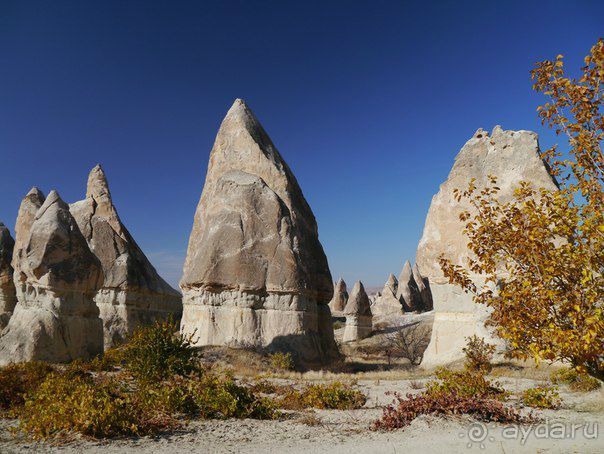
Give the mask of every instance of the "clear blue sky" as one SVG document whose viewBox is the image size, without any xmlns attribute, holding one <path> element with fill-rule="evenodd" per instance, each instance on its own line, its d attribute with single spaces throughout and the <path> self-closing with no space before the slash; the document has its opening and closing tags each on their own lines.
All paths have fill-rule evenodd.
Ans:
<svg viewBox="0 0 604 454">
<path fill-rule="evenodd" d="M 367 286 L 382 285 L 389 272 L 398 273 L 405 259 L 413 259 L 431 197 L 446 177 L 458 150 L 479 126 L 490 130 L 498 123 L 506 129 L 531 129 L 540 133 L 542 146 L 551 145 L 555 139 L 541 127 L 534 111 L 541 99 L 531 91 L 529 71 L 533 62 L 562 53 L 575 68 L 604 30 L 604 1 L 458 1 L 438 2 L 386 1 L 166 1 L 48 1 L 2 0 L 0 7 L 0 217 L 12 230 L 20 201 L 33 184 L 47 192 L 55 187 L 68 203 L 83 198 L 88 170 L 99 161 L 105 167 L 120 217 L 165 278 L 177 285 L 196 205 L 201 192 L 209 154 L 219 124 L 235 97 L 247 100 L 293 170 L 318 220 L 320 235 L 334 278 L 361 279 Z"/>
</svg>

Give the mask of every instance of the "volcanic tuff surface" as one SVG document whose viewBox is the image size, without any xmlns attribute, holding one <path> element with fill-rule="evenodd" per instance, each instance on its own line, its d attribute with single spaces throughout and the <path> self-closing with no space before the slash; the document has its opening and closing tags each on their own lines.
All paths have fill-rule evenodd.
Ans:
<svg viewBox="0 0 604 454">
<path fill-rule="evenodd" d="M 0 222 L 0 333 L 7 324 L 16 303 L 16 292 L 13 280 L 13 268 L 11 264 L 12 256 L 15 242 L 6 226 Z"/>
<path fill-rule="evenodd" d="M 102 325 L 93 297 L 103 278 L 101 265 L 89 248 L 66 204 L 54 190 L 31 217 L 35 208 L 43 198 L 40 192 L 34 189 L 23 200 L 19 213 L 16 232 L 17 242 L 14 253 L 15 283 L 18 290 L 18 302 L 6 328 L 0 338 L 0 365 L 12 362 L 39 360 L 54 362 L 66 362 L 79 358 L 88 359 L 103 352 Z"/>
<path fill-rule="evenodd" d="M 346 323 L 343 336 L 343 342 L 347 342 L 359 340 L 365 338 L 371 334 L 372 330 L 372 314 L 370 302 L 363 285 L 360 281 L 357 281 L 354 286 L 344 310 L 346 317 Z"/>
<path fill-rule="evenodd" d="M 475 178 L 477 187 L 484 187 L 488 182 L 488 175 L 498 176 L 497 186 L 501 188 L 499 196 L 502 201 L 509 200 L 520 181 L 527 181 L 536 186 L 556 191 L 557 185 L 540 156 L 537 134 L 529 131 L 504 131 L 497 125 L 490 134 L 480 128 L 463 147 L 455 159 L 454 165 L 448 177 L 432 200 L 416 255 L 416 263 L 424 276 L 428 278 L 435 311 L 435 318 L 431 341 L 422 364 L 429 365 L 443 364 L 462 357 L 462 348 L 465 344 L 465 337 L 477 335 L 494 340 L 484 327 L 484 321 L 488 315 L 484 308 L 474 304 L 470 297 L 458 287 L 450 285 L 440 269 L 438 258 L 442 253 L 455 264 L 466 266 L 469 255 L 466 238 L 463 233 L 464 225 L 459 219 L 459 213 L 466 210 L 473 212 L 467 200 L 456 202 L 453 189 L 466 189 L 471 179 Z"/>
<path fill-rule="evenodd" d="M 348 298 L 347 286 L 344 280 L 341 277 L 334 285 L 334 294 L 332 299 L 329 304 L 332 313 L 341 313 L 344 309 L 346 305 Z"/>
<path fill-rule="evenodd" d="M 181 285 L 184 306 L 181 327 L 188 334 L 196 330 L 199 345 L 230 345 L 259 346 L 296 351 L 305 361 L 323 361 L 336 354 L 336 349 L 328 304 L 333 294 L 333 286 L 327 260 L 319 241 L 316 220 L 293 174 L 254 115 L 242 100 L 236 100 L 223 121 L 212 149 L 205 183 L 194 219 Z"/>
<path fill-rule="evenodd" d="M 106 348 L 119 344 L 139 326 L 150 325 L 156 320 L 171 316 L 178 322 L 182 313 L 181 295 L 161 278 L 121 221 L 112 200 L 106 176 L 101 166 L 97 165 L 91 171 L 88 178 L 86 196 L 84 200 L 71 204 L 70 209 L 91 250 L 99 258 L 104 274 L 104 281 L 95 298 L 104 326 L 104 343 Z"/>
</svg>

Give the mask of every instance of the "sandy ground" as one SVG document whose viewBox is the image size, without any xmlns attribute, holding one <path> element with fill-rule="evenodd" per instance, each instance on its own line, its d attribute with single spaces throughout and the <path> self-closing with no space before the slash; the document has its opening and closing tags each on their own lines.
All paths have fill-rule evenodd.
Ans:
<svg viewBox="0 0 604 454">
<path fill-rule="evenodd" d="M 362 380 L 357 385 L 370 397 L 364 409 L 352 411 L 317 411 L 306 413 L 293 413 L 286 419 L 275 421 L 238 420 L 191 422 L 179 432 L 156 437 L 132 438 L 107 441 L 78 440 L 65 444 L 35 443 L 14 434 L 9 430 L 17 424 L 10 421 L 0 421 L 0 453 L 38 452 L 91 453 L 287 453 L 340 453 L 344 454 L 363 453 L 455 453 L 472 452 L 523 453 L 604 453 L 604 402 L 604 392 L 572 393 L 565 389 L 560 390 L 565 404 L 560 410 L 538 412 L 548 423 L 518 428 L 496 425 L 482 425 L 465 418 L 455 419 L 418 418 L 407 428 L 391 432 L 376 432 L 369 430 L 369 426 L 381 413 L 380 407 L 391 401 L 386 391 L 419 392 L 412 388 L 412 380 Z M 520 378 L 498 378 L 514 394 L 536 384 L 535 380 Z"/>
</svg>

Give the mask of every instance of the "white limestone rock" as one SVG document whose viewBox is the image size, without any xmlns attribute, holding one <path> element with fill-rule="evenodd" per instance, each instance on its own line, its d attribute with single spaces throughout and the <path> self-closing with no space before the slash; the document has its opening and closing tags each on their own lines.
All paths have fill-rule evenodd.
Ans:
<svg viewBox="0 0 604 454">
<path fill-rule="evenodd" d="M 17 243 L 13 258 L 14 268 L 20 274 L 13 277 L 18 290 L 18 302 L 7 326 L 0 337 L 0 365 L 16 362 L 36 360 L 52 362 L 67 362 L 79 358 L 88 359 L 103 352 L 103 341 L 102 324 L 93 297 L 103 279 L 103 275 L 100 263 L 90 250 L 67 206 L 55 191 L 51 192 L 31 220 L 31 213 L 42 197 L 38 190 L 27 194 L 20 208 L 16 231 Z"/>
<path fill-rule="evenodd" d="M 341 314 L 345 307 L 348 299 L 348 295 L 347 288 L 345 281 L 341 278 L 334 285 L 334 294 L 332 299 L 329 304 L 331 312 L 334 316 Z"/>
<path fill-rule="evenodd" d="M 429 311 L 433 309 L 433 305 L 432 296 L 429 285 L 428 279 L 422 276 L 417 263 L 414 263 L 412 270 L 413 278 L 418 288 L 420 296 L 421 304 L 421 311 Z"/>
<path fill-rule="evenodd" d="M 497 125 L 490 134 L 480 128 L 460 151 L 448 177 L 432 200 L 416 255 L 416 263 L 423 276 L 428 279 L 435 310 L 432 336 L 422 364 L 426 366 L 435 366 L 449 363 L 463 357 L 462 349 L 466 343 L 466 337 L 477 335 L 493 343 L 499 342 L 483 325 L 489 313 L 484 307 L 473 303 L 471 296 L 463 292 L 460 288 L 450 284 L 441 271 L 438 259 L 442 253 L 455 264 L 467 267 L 468 256 L 467 239 L 463 233 L 464 224 L 458 218 L 460 211 L 472 210 L 467 201 L 456 202 L 453 189 L 466 189 L 471 178 L 475 178 L 477 187 L 486 185 L 488 175 L 498 176 L 498 185 L 501 189 L 499 196 L 502 201 L 509 200 L 520 181 L 527 181 L 536 186 L 556 191 L 557 185 L 540 156 L 537 134 L 529 131 L 504 131 Z M 470 275 L 474 279 L 480 281 L 477 276 Z"/>
<path fill-rule="evenodd" d="M 372 332 L 373 328 L 372 323 L 373 317 L 369 300 L 362 283 L 357 281 L 350 295 L 346 306 L 344 310 L 346 317 L 346 322 L 342 342 L 349 342 L 363 339 L 369 336 Z"/>
<path fill-rule="evenodd" d="M 90 248 L 100 261 L 104 274 L 104 282 L 95 297 L 95 301 L 99 308 L 104 330 L 104 347 L 109 348 L 121 343 L 139 327 L 153 324 L 157 320 L 162 320 L 172 317 L 178 324 L 182 311 L 181 295 L 162 279 L 121 221 L 112 200 L 106 176 L 101 166 L 97 165 L 90 171 L 85 199 L 70 205 L 70 210 L 86 240 Z"/>
<path fill-rule="evenodd" d="M 16 292 L 13 280 L 13 268 L 11 264 L 12 256 L 15 242 L 11 235 L 9 230 L 4 224 L 0 222 L 0 333 L 8 323 L 16 304 Z"/>
<path fill-rule="evenodd" d="M 422 311 L 422 300 L 419 287 L 414 278 L 413 271 L 410 262 L 406 261 L 399 277 L 398 282 L 398 288 L 396 296 L 402 304 L 405 312 Z"/>
<path fill-rule="evenodd" d="M 398 281 L 394 275 L 390 274 L 388 279 L 384 286 L 382 291 L 377 295 L 374 302 L 371 307 L 371 311 L 375 317 L 398 315 L 403 315 L 403 305 L 396 295 L 398 290 Z"/>
<path fill-rule="evenodd" d="M 181 329 L 184 333 L 196 333 L 198 345 L 225 345 L 259 347 L 292 351 L 304 362 L 325 362 L 338 356 L 328 304 L 333 295 L 333 286 L 327 260 L 319 241 L 316 221 L 293 174 L 254 115 L 242 100 L 236 100 L 223 121 L 212 149 L 205 183 L 195 216 L 181 282 L 183 294 L 183 313 Z"/>
</svg>

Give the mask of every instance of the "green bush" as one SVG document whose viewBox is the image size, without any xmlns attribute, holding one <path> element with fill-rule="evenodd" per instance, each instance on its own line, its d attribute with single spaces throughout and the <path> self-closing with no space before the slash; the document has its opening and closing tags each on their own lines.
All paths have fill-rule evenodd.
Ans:
<svg viewBox="0 0 604 454">
<path fill-rule="evenodd" d="M 554 409 L 559 408 L 561 401 L 559 393 L 556 387 L 536 387 L 525 390 L 522 396 L 522 403 L 527 406 L 544 409 Z"/>
<path fill-rule="evenodd" d="M 101 355 L 92 359 L 83 365 L 91 372 L 107 372 L 116 370 L 116 368 L 122 364 L 124 360 L 124 347 L 116 347 L 108 349 Z"/>
<path fill-rule="evenodd" d="M 176 421 L 155 409 L 141 407 L 128 392 L 124 385 L 113 379 L 97 382 L 85 377 L 72 377 L 68 375 L 55 373 L 48 376 L 36 391 L 27 397 L 20 415 L 20 428 L 38 438 L 60 437 L 75 432 L 88 436 L 100 438 L 122 435 L 139 435 L 159 432 L 176 427 Z"/>
<path fill-rule="evenodd" d="M 239 385 L 230 377 L 219 377 L 214 375 L 206 374 L 197 380 L 191 382 L 193 399 L 198 409 L 198 413 L 201 418 L 212 419 L 241 418 L 266 419 L 274 419 L 277 415 L 275 405 L 271 399 L 256 396 L 250 389 Z"/>
<path fill-rule="evenodd" d="M 272 419 L 277 416 L 276 407 L 271 399 L 257 396 L 254 390 L 237 384 L 232 377 L 206 373 L 185 377 L 177 376 L 157 384 L 150 384 L 146 381 L 134 394 L 134 399 L 141 408 L 157 409 L 170 414 L 180 413 L 205 419 L 249 418 L 258 419 Z"/>
<path fill-rule="evenodd" d="M 53 367 L 43 362 L 31 362 L 12 364 L 0 369 L 0 412 L 5 416 L 14 417 L 14 413 L 20 406 L 24 404 L 26 395 L 35 391 L 50 373 L 54 371 Z"/>
<path fill-rule="evenodd" d="M 449 370 L 444 368 L 439 368 L 436 372 L 436 376 L 438 380 L 428 382 L 426 386 L 426 394 L 433 396 L 453 393 L 461 397 L 474 397 L 489 398 L 504 401 L 509 397 L 509 393 L 504 390 L 498 382 L 493 382 L 487 379 L 481 371 L 472 371 L 466 370 L 458 372 Z"/>
<path fill-rule="evenodd" d="M 295 366 L 291 353 L 276 352 L 268 355 L 271 369 L 279 371 L 289 371 L 294 370 Z"/>
<path fill-rule="evenodd" d="M 367 398 L 362 392 L 340 382 L 334 382 L 330 384 L 315 384 L 307 386 L 301 391 L 290 389 L 279 402 L 281 408 L 296 410 L 308 408 L 349 410 L 361 408 L 365 405 Z"/>
<path fill-rule="evenodd" d="M 580 372 L 573 368 L 566 368 L 553 372 L 550 377 L 551 381 L 555 384 L 565 384 L 569 386 L 572 391 L 587 392 L 601 388 L 601 382 L 595 378 Z"/>
<path fill-rule="evenodd" d="M 193 335 L 186 336 L 178 332 L 178 326 L 170 319 L 166 321 L 158 321 L 152 326 L 138 329 L 123 348 L 123 352 L 120 358 L 124 364 L 124 368 L 135 378 L 142 381 L 157 381 L 169 378 L 175 375 L 185 376 L 199 370 L 199 363 L 196 351 L 192 345 Z"/>
</svg>

